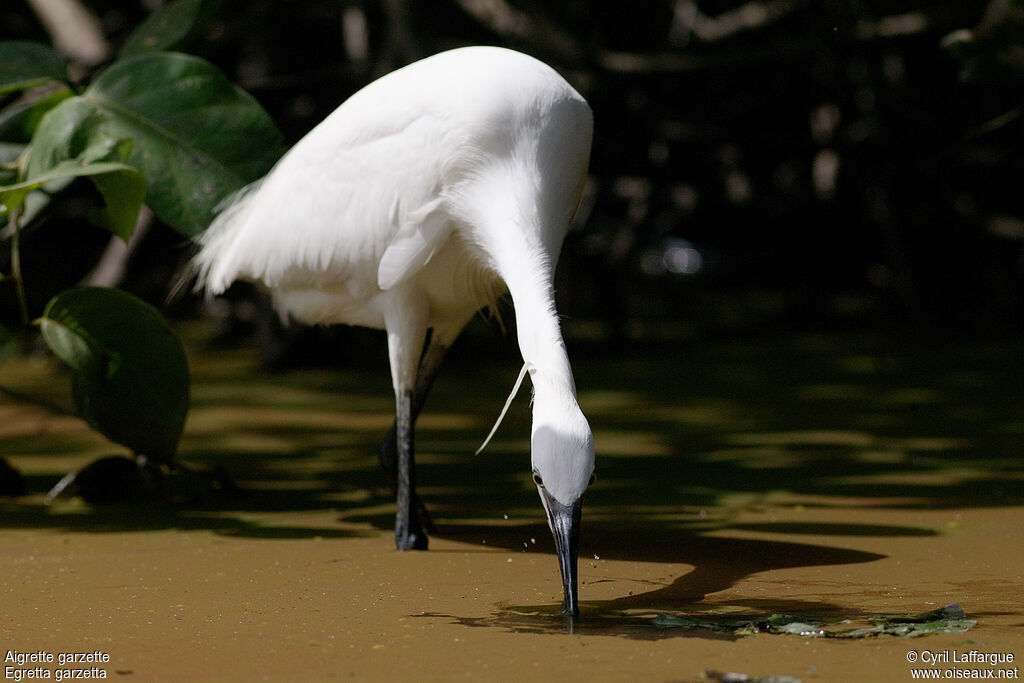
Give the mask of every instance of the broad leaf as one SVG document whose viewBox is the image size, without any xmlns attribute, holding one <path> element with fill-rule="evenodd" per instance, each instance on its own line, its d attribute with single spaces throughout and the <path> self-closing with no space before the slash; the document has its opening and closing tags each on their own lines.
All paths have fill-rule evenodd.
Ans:
<svg viewBox="0 0 1024 683">
<path fill-rule="evenodd" d="M 14 143 L 0 142 L 0 185 L 16 182 L 17 178 L 16 162 L 18 158 L 24 151 L 26 145 Z"/>
<path fill-rule="evenodd" d="M 131 295 L 117 289 L 101 288 L 76 288 L 59 294 L 50 301 L 41 320 L 42 335 L 50 347 L 74 371 L 73 396 L 79 414 L 108 439 L 163 462 L 170 462 L 177 448 L 189 403 L 189 379 L 187 361 L 180 340 L 155 308 Z"/>
<path fill-rule="evenodd" d="M 67 81 L 67 73 L 63 59 L 50 47 L 42 43 L 26 41 L 0 41 L 0 94 L 13 91 L 29 89 L 53 81 Z"/>
<path fill-rule="evenodd" d="M 183 49 L 207 26 L 221 4 L 220 0 L 174 0 L 149 16 L 130 34 L 121 49 L 120 54 L 122 58 L 146 52 Z"/>
<path fill-rule="evenodd" d="M 72 95 L 71 89 L 65 87 L 61 87 L 34 100 L 26 102 L 16 102 L 0 112 L 0 140 L 10 143 L 18 143 L 25 144 L 29 143 L 34 132 L 42 118 L 47 112 Z"/>
<path fill-rule="evenodd" d="M 66 182 L 77 177 L 88 177 L 102 195 L 105 205 L 105 210 L 94 212 L 90 217 L 96 224 L 111 231 L 127 241 L 133 233 L 146 191 L 145 180 L 135 168 L 121 163 L 107 162 L 88 163 L 80 160 L 70 160 L 61 162 L 53 168 L 26 181 L 0 187 L 0 215 L 6 214 L 12 209 L 21 207 L 29 193 L 48 184 Z"/>
<path fill-rule="evenodd" d="M 43 117 L 34 137 L 28 165 L 28 178 L 76 155 L 96 137 L 108 140 L 133 139 L 135 149 L 126 162 L 141 170 L 149 185 L 146 202 L 158 217 L 188 237 L 205 230 L 213 216 L 214 207 L 226 196 L 267 172 L 282 152 L 281 136 L 270 118 L 254 99 L 229 81 L 219 70 L 199 58 L 173 53 L 151 53 L 121 60 L 102 73 L 81 96 L 67 100 Z"/>
<path fill-rule="evenodd" d="M 26 146 L 20 143 L 0 142 L 0 165 L 4 165 L 13 164 L 24 151 Z"/>
<path fill-rule="evenodd" d="M 36 215 L 48 206 L 53 192 L 58 192 L 71 182 L 74 178 L 67 178 L 61 181 L 52 181 L 38 191 L 30 192 L 24 199 L 19 213 L 21 225 L 27 225 L 34 219 Z M 11 144 L 0 141 L 0 187 L 18 183 L 17 160 L 24 152 L 27 146 L 22 144 Z M 0 198 L 0 225 L 6 224 L 6 210 L 4 202 Z"/>
</svg>

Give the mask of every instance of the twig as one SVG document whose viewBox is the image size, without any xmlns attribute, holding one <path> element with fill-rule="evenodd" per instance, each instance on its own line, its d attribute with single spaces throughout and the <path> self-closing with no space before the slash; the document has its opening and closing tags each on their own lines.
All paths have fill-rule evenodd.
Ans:
<svg viewBox="0 0 1024 683">
<path fill-rule="evenodd" d="M 570 34 L 562 30 L 553 22 L 539 12 L 528 14 L 511 6 L 506 0 L 455 0 L 456 4 L 465 12 L 482 24 L 501 36 L 528 43 L 556 56 L 562 61 L 573 62 L 578 61 L 582 54 L 578 41 Z"/>
<path fill-rule="evenodd" d="M 485 25 L 500 35 L 509 35 L 519 37 L 523 37 L 529 34 L 534 28 L 534 22 L 525 14 L 512 7 L 504 0 L 457 0 L 457 4 L 466 12 Z"/>
<path fill-rule="evenodd" d="M 77 0 L 27 0 L 29 4 L 35 12 L 51 37 L 54 45 L 58 51 L 75 61 L 86 66 L 94 66 L 106 60 L 111 55 L 111 47 L 104 37 L 100 22 L 96 16 Z"/>
<path fill-rule="evenodd" d="M 20 207 L 13 207 L 9 214 L 9 222 L 12 230 L 11 237 L 11 259 L 12 277 L 15 281 L 16 295 L 18 302 L 22 329 L 26 329 L 29 323 L 28 306 L 24 286 L 20 255 Z"/>
<path fill-rule="evenodd" d="M 1018 106 L 968 131 L 965 137 L 965 141 L 970 141 L 984 136 L 994 132 L 1017 120 L 1024 112 L 1024 108 Z"/>
<path fill-rule="evenodd" d="M 786 16 L 801 7 L 802 3 L 791 0 L 776 0 L 772 2 L 760 2 L 755 0 L 714 16 L 706 15 L 697 10 L 693 14 L 690 28 L 697 37 L 706 42 L 713 42 L 729 38 L 738 33 L 761 28 Z"/>
<path fill-rule="evenodd" d="M 143 206 L 141 210 L 134 230 L 130 239 L 126 243 L 121 237 L 114 235 L 109 239 L 107 247 L 96 266 L 80 281 L 83 286 L 115 287 L 119 285 L 125 276 L 129 260 L 147 234 L 152 223 L 153 215 L 149 207 Z"/>
</svg>

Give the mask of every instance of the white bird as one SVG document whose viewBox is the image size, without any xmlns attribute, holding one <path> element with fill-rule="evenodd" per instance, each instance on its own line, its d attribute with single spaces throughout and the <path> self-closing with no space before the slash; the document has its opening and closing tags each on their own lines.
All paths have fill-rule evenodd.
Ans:
<svg viewBox="0 0 1024 683">
<path fill-rule="evenodd" d="M 381 461 L 397 487 L 396 544 L 400 550 L 426 549 L 430 520 L 415 494 L 413 426 L 446 351 L 476 311 L 492 306 L 507 290 L 513 299 L 519 347 L 534 388 L 531 454 L 533 474 L 556 545 L 565 596 L 564 611 L 577 616 L 577 552 L 582 498 L 595 473 L 592 431 L 581 410 L 554 303 L 553 274 L 564 237 L 579 203 L 590 153 L 593 117 L 586 101 L 554 69 L 527 55 L 498 47 L 466 47 L 437 54 L 390 73 L 357 92 L 294 146 L 268 175 L 235 195 L 199 239 L 197 288 L 216 296 L 236 280 L 255 281 L 269 290 L 279 314 L 307 324 L 350 324 L 386 330 L 396 407 L 396 424 L 381 450 Z"/>
</svg>

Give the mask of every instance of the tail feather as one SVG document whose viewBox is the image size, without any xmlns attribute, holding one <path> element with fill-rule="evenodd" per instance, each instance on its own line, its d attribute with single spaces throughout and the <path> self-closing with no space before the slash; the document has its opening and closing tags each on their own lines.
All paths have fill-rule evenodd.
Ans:
<svg viewBox="0 0 1024 683">
<path fill-rule="evenodd" d="M 207 229 L 196 240 L 200 249 L 192 260 L 189 269 L 196 277 L 194 292 L 204 292 L 208 296 L 219 294 L 226 290 L 239 274 L 239 264 L 234 257 L 236 244 L 240 235 L 244 230 L 252 211 L 253 200 L 263 181 L 257 180 L 225 198 L 216 208 L 218 215 Z"/>
</svg>

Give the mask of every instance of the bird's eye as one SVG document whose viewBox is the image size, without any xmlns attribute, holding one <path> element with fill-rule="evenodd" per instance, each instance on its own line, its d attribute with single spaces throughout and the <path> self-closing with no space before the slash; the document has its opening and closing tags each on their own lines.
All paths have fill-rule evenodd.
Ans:
<svg viewBox="0 0 1024 683">
<path fill-rule="evenodd" d="M 596 478 L 596 472 L 593 472 L 590 477 L 588 482 L 588 486 L 592 485 L 595 482 Z"/>
<path fill-rule="evenodd" d="M 544 486 L 542 479 L 537 472 L 533 472 L 533 480 L 538 487 L 543 488 Z"/>
</svg>

